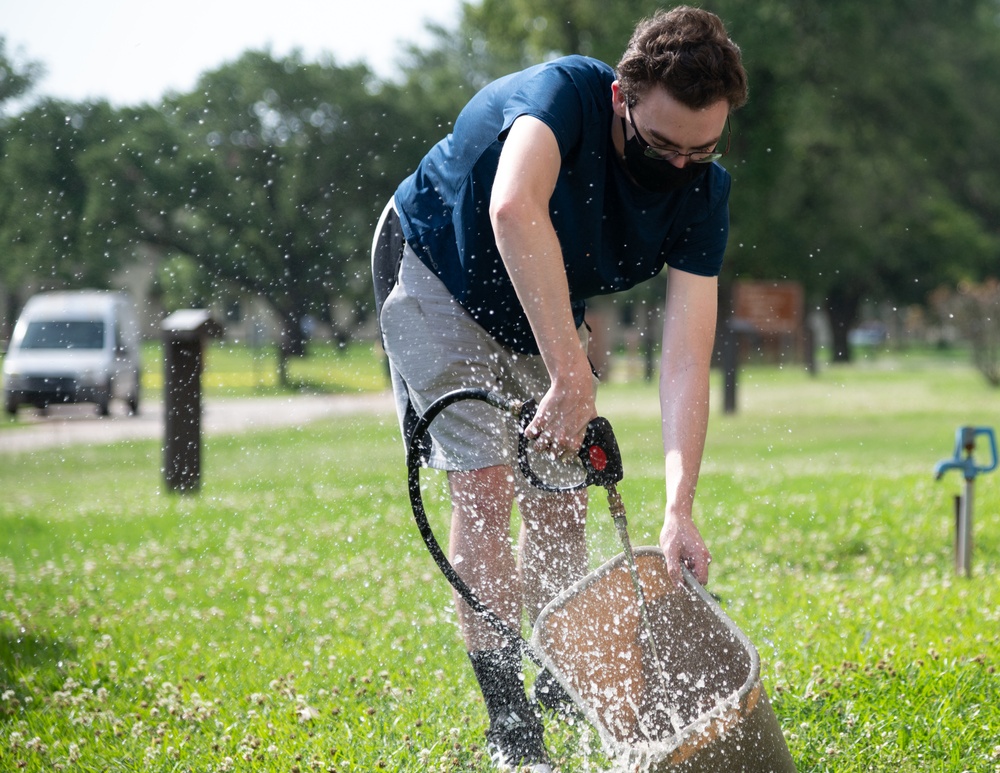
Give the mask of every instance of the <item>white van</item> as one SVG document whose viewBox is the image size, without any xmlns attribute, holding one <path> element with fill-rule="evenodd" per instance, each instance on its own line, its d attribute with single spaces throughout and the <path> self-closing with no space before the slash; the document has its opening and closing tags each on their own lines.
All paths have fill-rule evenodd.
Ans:
<svg viewBox="0 0 1000 773">
<path fill-rule="evenodd" d="M 139 331 L 131 301 L 125 294 L 102 291 L 68 291 L 37 294 L 27 302 L 19 317 L 3 363 L 2 380 L 4 409 L 13 416 L 22 403 L 45 409 L 49 404 L 95 402 L 101 415 L 108 415 L 111 400 L 117 398 L 125 401 L 131 414 L 138 413 L 140 388 Z"/>
</svg>

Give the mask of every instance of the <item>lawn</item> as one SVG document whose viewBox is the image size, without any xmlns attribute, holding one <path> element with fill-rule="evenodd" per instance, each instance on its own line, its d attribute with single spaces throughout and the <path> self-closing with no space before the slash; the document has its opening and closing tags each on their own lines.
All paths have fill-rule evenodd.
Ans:
<svg viewBox="0 0 1000 773">
<path fill-rule="evenodd" d="M 38 771 L 486 771 L 481 738 L 486 718 L 457 634 L 448 588 L 420 543 L 405 496 L 405 471 L 392 415 L 350 416 L 295 429 L 205 439 L 202 493 L 190 497 L 163 494 L 156 441 L 0 456 L 0 769 Z M 883 356 L 846 368 L 824 368 L 814 379 L 795 369 L 747 368 L 741 375 L 738 414 L 712 416 L 696 514 L 715 557 L 710 588 L 761 653 L 764 683 L 800 771 L 1000 771 L 1000 473 L 976 479 L 974 577 L 956 577 L 953 567 L 953 496 L 962 489 L 957 472 L 935 482 L 933 464 L 950 455 L 957 426 L 1000 424 L 1000 395 L 966 364 Z M 655 389 L 644 383 L 619 383 L 605 390 L 598 406 L 615 426 L 627 473 L 621 487 L 634 544 L 655 544 L 663 501 Z M 549 718 L 547 737 L 560 772 L 608 770 L 594 732 Z M 620 550 L 602 496 L 593 497 L 590 545 L 595 566 Z M 425 497 L 441 539 L 446 529 L 439 480 L 430 479 Z"/>
<path fill-rule="evenodd" d="M 234 396 L 255 396 L 296 392 L 349 393 L 379 389 L 386 383 L 385 371 L 373 345 L 358 344 L 345 347 L 323 342 L 309 342 L 305 356 L 287 358 L 288 382 L 285 386 L 279 382 L 276 346 L 254 347 L 222 341 L 207 343 L 204 352 L 204 369 L 202 383 L 207 394 Z M 147 393 L 156 394 L 162 392 L 164 378 L 163 345 L 158 343 L 149 343 L 143 347 L 143 387 Z"/>
</svg>

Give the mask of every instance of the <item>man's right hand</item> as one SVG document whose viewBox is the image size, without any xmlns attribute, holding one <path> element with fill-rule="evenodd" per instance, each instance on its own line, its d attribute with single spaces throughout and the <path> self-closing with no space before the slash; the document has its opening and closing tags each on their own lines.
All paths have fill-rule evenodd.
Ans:
<svg viewBox="0 0 1000 773">
<path fill-rule="evenodd" d="M 540 402 L 534 418 L 525 431 L 525 436 L 534 441 L 538 448 L 560 456 L 576 453 L 582 445 L 587 426 L 597 415 L 594 379 L 585 357 L 586 366 L 581 379 L 574 371 L 573 378 L 561 381 L 554 381 Z"/>
</svg>

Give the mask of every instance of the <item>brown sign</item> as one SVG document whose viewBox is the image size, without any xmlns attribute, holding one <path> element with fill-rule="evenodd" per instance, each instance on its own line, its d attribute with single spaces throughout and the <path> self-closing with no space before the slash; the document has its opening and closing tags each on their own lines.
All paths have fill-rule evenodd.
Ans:
<svg viewBox="0 0 1000 773">
<path fill-rule="evenodd" d="M 733 318 L 735 322 L 752 328 L 759 333 L 794 333 L 801 329 L 804 311 L 804 293 L 800 283 L 788 281 L 737 281 L 733 287 Z"/>
</svg>

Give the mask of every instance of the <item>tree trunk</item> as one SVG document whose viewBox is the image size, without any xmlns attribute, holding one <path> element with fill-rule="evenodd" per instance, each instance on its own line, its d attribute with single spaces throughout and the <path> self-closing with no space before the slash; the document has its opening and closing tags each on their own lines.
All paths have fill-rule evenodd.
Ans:
<svg viewBox="0 0 1000 773">
<path fill-rule="evenodd" d="M 849 339 L 849 332 L 856 324 L 861 303 L 860 294 L 845 287 L 836 287 L 831 289 L 827 296 L 825 306 L 831 329 L 832 341 L 831 361 L 835 363 L 847 363 L 852 361 L 852 352 Z"/>
<path fill-rule="evenodd" d="M 282 329 L 278 349 L 278 381 L 281 387 L 288 388 L 290 384 L 288 378 L 287 365 L 289 357 L 300 357 L 306 354 L 305 337 L 302 327 L 300 315 L 293 313 L 282 314 Z"/>
</svg>

